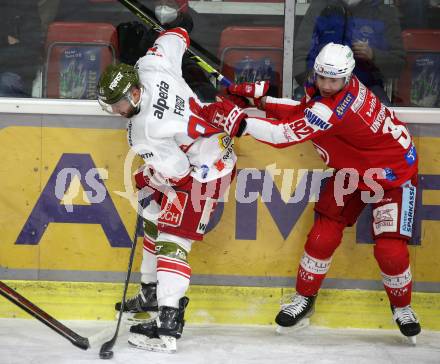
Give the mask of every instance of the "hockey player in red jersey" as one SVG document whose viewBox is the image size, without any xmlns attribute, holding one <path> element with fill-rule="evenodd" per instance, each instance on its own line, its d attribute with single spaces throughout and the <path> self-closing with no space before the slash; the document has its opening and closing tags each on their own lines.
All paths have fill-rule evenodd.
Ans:
<svg viewBox="0 0 440 364">
<path fill-rule="evenodd" d="M 232 135 L 248 134 L 265 143 L 281 148 L 311 140 L 315 148 L 328 166 L 335 168 L 335 173 L 325 185 L 315 206 L 317 217 L 306 241 L 305 250 L 298 269 L 295 295 L 290 302 L 283 305 L 276 318 L 279 327 L 292 327 L 311 315 L 318 292 L 329 269 L 334 251 L 340 245 L 344 228 L 353 225 L 368 202 L 372 202 L 373 216 L 374 254 L 381 271 L 384 287 L 390 301 L 393 317 L 403 335 L 414 338 L 422 329 L 410 304 L 412 283 L 407 242 L 411 238 L 416 194 L 418 160 L 414 143 L 405 125 L 370 91 L 352 74 L 355 64 L 352 51 L 348 46 L 330 43 L 321 50 L 314 63 L 314 72 L 306 86 L 306 95 L 301 102 L 262 96 L 267 86 L 262 83 L 233 85 L 228 90 L 234 94 L 254 99 L 258 107 L 266 111 L 267 118 L 247 117 L 242 110 L 226 99 L 205 107 L 202 113 L 212 124 L 223 128 Z"/>
<path fill-rule="evenodd" d="M 177 348 L 176 339 L 181 337 L 184 324 L 184 312 L 189 300 L 185 295 L 190 283 L 191 272 L 188 257 L 194 241 L 203 239 L 209 221 L 219 199 L 227 189 L 235 173 L 236 156 L 233 149 L 233 139 L 220 129 L 213 128 L 193 112 L 202 108 L 197 96 L 183 80 L 181 67 L 182 57 L 191 42 L 184 28 L 174 28 L 161 33 L 155 43 L 137 63 L 135 67 L 126 64 L 110 65 L 101 76 L 98 87 L 98 101 L 105 110 L 127 118 L 128 141 L 130 148 L 144 160 L 144 166 L 135 176 L 137 187 L 155 190 L 152 201 L 144 211 L 144 217 L 148 215 L 144 223 L 144 245 L 141 269 L 141 286 L 138 294 L 126 302 L 125 309 L 126 313 L 158 312 L 157 320 L 133 325 L 130 329 L 129 343 L 136 347 L 152 351 L 175 352 Z M 115 309 L 120 310 L 121 304 L 117 303 Z"/>
</svg>

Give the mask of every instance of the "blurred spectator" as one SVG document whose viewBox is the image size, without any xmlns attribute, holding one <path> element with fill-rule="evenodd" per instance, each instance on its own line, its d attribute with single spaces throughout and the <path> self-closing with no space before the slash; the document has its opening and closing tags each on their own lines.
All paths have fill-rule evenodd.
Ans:
<svg viewBox="0 0 440 364">
<path fill-rule="evenodd" d="M 31 97 L 32 93 L 32 84 L 34 79 L 41 64 L 42 48 L 42 39 L 41 22 L 38 10 L 38 0 L 3 0 L 0 4 L 1 17 L 0 30 L 0 97 Z"/>
<path fill-rule="evenodd" d="M 127 64 L 134 65 L 140 57 L 144 56 L 148 48 L 152 47 L 159 33 L 151 29 L 136 21 L 120 23 L 117 28 L 118 33 L 120 56 L 120 61 Z M 151 10 L 159 24 L 166 29 L 177 27 L 185 28 L 189 33 L 193 28 L 193 22 L 190 9 L 187 0 L 158 0 L 153 2 L 153 6 Z M 187 83 L 196 94 L 202 102 L 207 102 L 214 101 L 217 91 L 210 81 L 207 74 L 199 67 L 195 61 L 191 59 L 185 54 L 182 61 L 182 67 L 183 77 Z"/>
<path fill-rule="evenodd" d="M 405 64 L 405 52 L 403 48 L 398 14 L 396 8 L 385 5 L 382 0 L 313 0 L 298 30 L 294 48 L 294 75 L 297 82 L 302 86 L 307 78 L 313 66 L 315 58 L 324 45 L 331 42 L 347 45 L 352 48 L 356 62 L 354 74 L 386 104 L 391 103 L 383 87 L 388 79 L 398 78 Z"/>
<path fill-rule="evenodd" d="M 427 13 L 430 0 L 421 0 L 417 1 L 411 0 L 400 0 L 396 2 L 397 7 L 398 6 L 402 16 L 401 21 L 401 25 L 402 29 L 427 28 L 428 26 L 428 20 Z"/>
<path fill-rule="evenodd" d="M 155 16 L 160 23 L 168 29 L 176 27 L 184 27 L 189 33 L 193 28 L 193 21 L 191 16 L 187 0 L 155 0 L 154 3 L 154 10 Z"/>
<path fill-rule="evenodd" d="M 41 18 L 42 33 L 45 34 L 47 33 L 47 29 L 50 23 L 54 20 L 57 13 L 60 0 L 39 0 L 38 2 L 40 18 Z"/>
</svg>

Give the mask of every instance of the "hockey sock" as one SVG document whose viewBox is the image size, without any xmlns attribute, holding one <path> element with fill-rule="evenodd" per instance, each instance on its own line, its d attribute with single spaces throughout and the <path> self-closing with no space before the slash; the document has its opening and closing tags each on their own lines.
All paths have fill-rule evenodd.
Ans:
<svg viewBox="0 0 440 364">
<path fill-rule="evenodd" d="M 157 279 L 158 283 L 157 290 L 157 297 L 159 306 L 165 306 L 177 308 L 180 298 L 183 297 L 189 286 L 191 273 L 191 269 L 187 261 L 187 251 L 178 244 L 173 242 L 168 242 L 160 241 L 156 243 L 157 259 Z"/>
<path fill-rule="evenodd" d="M 144 238 L 143 243 L 143 255 L 142 262 L 140 270 L 141 274 L 141 283 L 155 283 L 157 280 L 156 270 L 157 270 L 156 252 L 155 248 L 156 240 L 158 233 L 157 227 L 155 222 L 145 219 L 143 221 Z M 153 211 L 152 209 L 157 209 L 157 207 L 150 204 L 148 208 Z"/>
<path fill-rule="evenodd" d="M 143 256 L 141 265 L 140 269 L 141 275 L 141 283 L 151 283 L 157 281 L 157 276 L 156 272 L 157 268 L 157 264 L 155 248 L 155 241 L 146 235 L 145 234 L 143 242 Z"/>
<path fill-rule="evenodd" d="M 322 260 L 314 258 L 305 252 L 304 253 L 301 260 L 300 265 L 298 269 L 296 285 L 296 289 L 298 293 L 304 296 L 313 296 L 317 294 L 328 270 L 329 270 L 331 262 L 331 257 L 326 260 Z"/>
<path fill-rule="evenodd" d="M 406 240 L 401 239 L 381 238 L 377 238 L 374 250 L 374 254 L 381 270 L 384 287 L 387 294 L 392 305 L 398 307 L 403 307 L 409 305 L 411 301 L 412 279 L 409 262 L 409 254 Z"/>
<path fill-rule="evenodd" d="M 304 296 L 311 296 L 316 295 L 321 286 L 323 280 L 330 267 L 333 253 L 340 243 L 342 238 L 342 232 L 346 225 L 323 215 L 318 215 L 308 237 L 305 247 L 305 251 L 300 263 L 297 276 L 296 289 L 298 293 Z"/>
<path fill-rule="evenodd" d="M 412 275 L 409 266 L 405 271 L 400 274 L 394 275 L 388 275 L 381 271 L 384 287 L 386 292 L 389 298 L 391 304 L 396 307 L 404 307 L 410 304 L 411 300 L 412 286 Z"/>
</svg>

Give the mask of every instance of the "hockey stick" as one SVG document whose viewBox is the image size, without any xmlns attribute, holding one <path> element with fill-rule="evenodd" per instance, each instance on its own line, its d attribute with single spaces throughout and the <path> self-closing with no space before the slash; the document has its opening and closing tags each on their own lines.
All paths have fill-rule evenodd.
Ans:
<svg viewBox="0 0 440 364">
<path fill-rule="evenodd" d="M 0 294 L 35 318 L 68 340 L 74 345 L 86 351 L 90 346 L 89 339 L 78 334 L 67 327 L 50 315 L 41 309 L 4 283 L 5 282 L 0 281 Z"/>
<path fill-rule="evenodd" d="M 138 205 L 137 216 L 131 250 L 129 258 L 128 266 L 121 304 L 118 319 L 117 325 L 113 337 L 108 341 L 103 344 L 100 349 L 99 356 L 102 359 L 110 359 L 113 357 L 113 353 L 112 349 L 116 342 L 118 335 L 122 317 L 123 315 L 126 298 L 126 295 L 130 279 L 131 273 L 137 242 L 137 233 L 139 225 L 142 220 L 143 207 L 143 203 L 139 200 Z"/>
<path fill-rule="evenodd" d="M 138 1 L 136 0 L 117 0 L 128 9 L 135 15 L 148 25 L 154 30 L 158 32 L 166 30 L 162 27 L 148 14 L 151 11 Z M 187 51 L 192 59 L 197 63 L 197 65 L 212 76 L 216 78 L 218 82 L 226 87 L 230 85 L 231 81 L 229 80 L 204 60 L 201 56 L 197 54 L 195 50 L 190 46 Z M 203 52 L 203 49 L 197 44 L 198 52 L 199 53 Z M 193 42 L 192 42 L 195 47 L 197 45 Z"/>
</svg>

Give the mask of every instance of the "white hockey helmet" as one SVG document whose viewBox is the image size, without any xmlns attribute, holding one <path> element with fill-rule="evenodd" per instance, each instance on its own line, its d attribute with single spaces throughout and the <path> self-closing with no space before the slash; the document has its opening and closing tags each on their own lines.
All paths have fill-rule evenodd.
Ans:
<svg viewBox="0 0 440 364">
<path fill-rule="evenodd" d="M 346 82 L 348 82 L 355 67 L 355 62 L 352 50 L 348 46 L 340 44 L 330 43 L 322 48 L 315 60 L 314 65 L 314 72 L 319 75 L 331 78 L 346 78 Z"/>
</svg>

